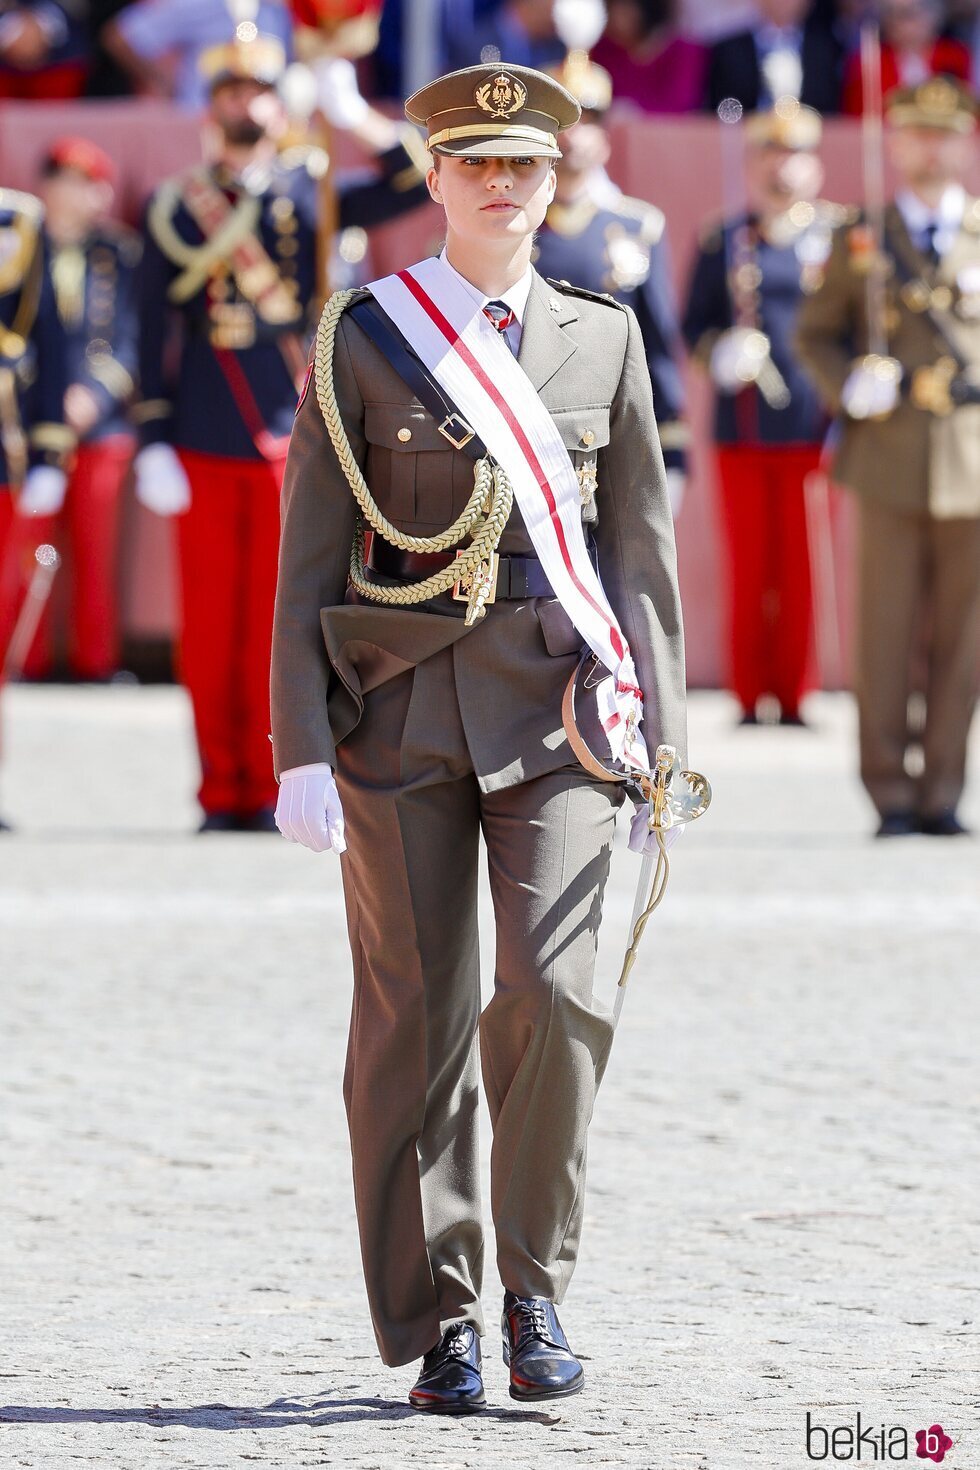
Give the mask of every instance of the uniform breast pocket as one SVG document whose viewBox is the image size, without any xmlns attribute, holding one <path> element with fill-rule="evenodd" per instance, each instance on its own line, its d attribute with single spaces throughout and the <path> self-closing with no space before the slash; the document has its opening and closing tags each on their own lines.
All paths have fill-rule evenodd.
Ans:
<svg viewBox="0 0 980 1470">
<path fill-rule="evenodd" d="M 608 446 L 610 437 L 610 405 L 604 404 L 552 411 L 552 415 L 576 472 L 583 509 L 583 520 L 590 523 L 597 519 L 596 497 L 603 492 L 598 479 L 599 452 Z"/>
<path fill-rule="evenodd" d="M 434 420 L 420 404 L 366 403 L 365 408 L 365 436 L 368 442 L 367 479 L 370 490 L 384 513 L 402 529 L 434 524 L 442 528 L 453 519 L 453 460 L 461 457 L 440 433 Z"/>
</svg>

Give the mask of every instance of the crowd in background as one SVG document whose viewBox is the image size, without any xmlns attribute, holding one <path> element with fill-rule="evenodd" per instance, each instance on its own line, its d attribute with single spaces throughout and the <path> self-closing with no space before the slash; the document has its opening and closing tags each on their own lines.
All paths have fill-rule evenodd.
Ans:
<svg viewBox="0 0 980 1470">
<path fill-rule="evenodd" d="M 621 302 L 635 311 L 653 386 L 668 497 L 676 516 L 686 491 L 691 430 L 684 390 L 685 349 L 715 395 L 713 440 L 728 580 L 727 664 L 741 724 L 805 725 L 801 702 L 828 667 L 843 670 L 830 479 L 859 495 L 858 692 L 862 776 L 880 815 L 879 835 L 957 835 L 980 632 L 979 379 L 972 336 L 980 319 L 980 202 L 965 192 L 980 114 L 980 0 L 877 0 L 756 0 L 752 10 L 657 0 L 248 0 L 135 0 L 128 4 L 0 0 L 0 93 L 41 104 L 91 95 L 161 98 L 192 139 L 207 117 L 206 161 L 157 184 L 137 233 L 113 218 L 117 161 L 81 134 L 49 143 L 34 196 L 0 190 L 0 490 L 0 589 L 0 677 L 59 674 L 49 605 L 39 627 L 23 622 L 38 552 L 70 546 L 69 672 L 78 679 L 112 679 L 120 662 L 117 556 L 127 476 L 143 509 L 176 521 L 180 571 L 179 673 L 190 691 L 201 758 L 203 831 L 273 831 L 276 789 L 268 759 L 268 674 L 281 478 L 321 290 L 359 281 L 370 229 L 427 205 L 426 155 L 398 103 L 437 74 L 482 62 L 495 84 L 506 66 L 550 71 L 571 91 L 583 114 L 564 134 L 553 202 L 535 239 L 533 262 L 543 278 Z M 743 127 L 722 129 L 722 209 L 702 229 L 680 321 L 669 262 L 667 211 L 623 194 L 608 173 L 611 108 L 735 120 L 727 99 L 741 103 Z M 896 191 L 877 240 L 856 212 L 822 196 L 822 117 L 862 113 L 877 64 Z M 372 166 L 363 172 L 331 168 L 321 142 L 347 133 Z M 387 455 L 404 455 L 414 430 L 391 419 L 365 433 Z M 578 465 L 584 504 L 595 494 L 599 463 Z M 928 687 L 925 722 L 912 720 L 913 694 Z M 569 450 L 598 453 L 592 426 Z M 882 276 L 882 300 L 866 287 L 870 273 Z M 676 178 L 661 203 L 679 204 Z M 306 128 L 320 113 L 330 134 Z"/>
<path fill-rule="evenodd" d="M 758 0 L 607 0 L 607 26 L 592 55 L 611 73 L 616 101 L 653 114 L 679 114 L 714 108 L 722 98 L 734 96 L 749 110 L 790 93 L 826 114 L 859 114 L 862 104 L 858 33 L 862 20 L 875 16 L 882 26 L 882 87 L 916 84 L 930 74 L 945 73 L 975 84 L 980 80 L 980 0 Z M 280 36 L 290 53 L 302 28 L 316 25 L 329 8 L 322 0 L 24 0 L 17 4 L 0 2 L 0 97 L 43 101 L 133 95 L 171 96 L 191 108 L 203 103 L 196 56 L 227 29 L 229 12 L 240 12 L 263 33 Z M 557 34 L 551 0 L 383 0 L 378 47 L 361 63 L 361 89 L 368 97 L 398 100 L 438 72 L 491 59 L 543 68 L 563 58 L 564 46 Z"/>
</svg>

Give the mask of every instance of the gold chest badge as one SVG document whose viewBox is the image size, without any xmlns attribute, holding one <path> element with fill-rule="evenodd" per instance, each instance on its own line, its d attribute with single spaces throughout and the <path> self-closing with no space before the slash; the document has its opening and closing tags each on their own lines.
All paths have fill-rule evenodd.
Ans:
<svg viewBox="0 0 980 1470">
<path fill-rule="evenodd" d="M 595 494 L 598 486 L 597 471 L 597 461 L 593 460 L 583 462 L 578 468 L 576 473 L 578 478 L 582 503 L 586 504 Z"/>
<path fill-rule="evenodd" d="M 493 118 L 508 118 L 523 108 L 527 99 L 527 90 L 522 82 L 506 73 L 502 71 L 474 91 L 474 99 L 477 106 Z"/>
</svg>

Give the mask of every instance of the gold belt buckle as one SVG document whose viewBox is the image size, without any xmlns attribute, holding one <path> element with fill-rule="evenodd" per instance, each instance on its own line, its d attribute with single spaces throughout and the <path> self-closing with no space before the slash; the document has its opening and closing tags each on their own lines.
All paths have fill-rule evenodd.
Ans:
<svg viewBox="0 0 980 1470">
<path fill-rule="evenodd" d="M 458 413 L 452 412 L 439 426 L 438 430 L 456 449 L 461 450 L 474 438 L 474 432 Z M 456 435 L 453 431 L 454 427 L 458 430 Z"/>
<path fill-rule="evenodd" d="M 488 587 L 486 595 L 481 599 L 481 609 L 495 602 L 499 569 L 499 554 L 492 551 L 489 560 L 481 561 L 473 573 L 460 576 L 454 583 L 451 595 L 454 601 L 469 602 L 474 599 L 477 593 Z M 457 551 L 456 560 L 465 555 L 465 551 Z"/>
</svg>

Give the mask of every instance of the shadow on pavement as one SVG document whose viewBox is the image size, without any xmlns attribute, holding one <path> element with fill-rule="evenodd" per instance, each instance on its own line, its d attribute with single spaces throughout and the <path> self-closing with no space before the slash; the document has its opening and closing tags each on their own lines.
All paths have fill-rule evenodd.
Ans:
<svg viewBox="0 0 980 1470">
<path fill-rule="evenodd" d="M 424 1417 L 405 1403 L 376 1398 L 325 1398 L 306 1403 L 281 1398 L 263 1407 L 231 1406 L 217 1403 L 185 1408 L 153 1405 L 127 1408 L 79 1408 L 31 1406 L 0 1406 L 0 1423 L 71 1424 L 115 1424 L 140 1423 L 223 1431 L 298 1427 L 328 1428 L 362 1421 L 416 1420 Z M 556 1416 L 542 1411 L 488 1407 L 479 1414 L 464 1416 L 475 1422 L 487 1418 L 533 1422 L 548 1425 L 558 1422 Z"/>
</svg>

